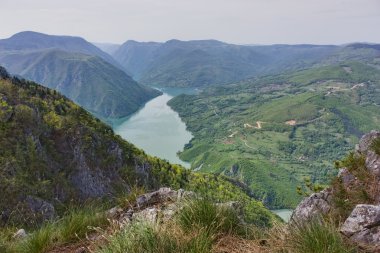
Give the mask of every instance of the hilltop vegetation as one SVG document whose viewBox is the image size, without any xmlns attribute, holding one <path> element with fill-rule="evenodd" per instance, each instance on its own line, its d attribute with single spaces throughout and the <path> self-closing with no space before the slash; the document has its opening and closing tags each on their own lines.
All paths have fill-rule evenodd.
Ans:
<svg viewBox="0 0 380 253">
<path fill-rule="evenodd" d="M 78 207 L 87 202 L 96 200 L 104 204 L 115 203 L 120 197 L 128 195 L 134 187 L 141 187 L 149 190 L 164 186 L 193 190 L 216 201 L 241 200 L 245 205 L 249 221 L 264 226 L 269 225 L 274 216 L 259 202 L 254 199 L 248 191 L 224 176 L 191 172 L 179 166 L 151 157 L 114 134 L 111 128 L 57 92 L 32 82 L 10 77 L 4 69 L 0 67 L 0 147 L 0 189 L 2 193 L 0 197 L 1 226 L 21 225 L 29 227 L 35 227 L 45 220 L 54 219 L 62 215 L 71 207 Z"/>
<path fill-rule="evenodd" d="M 208 172 L 217 172 L 245 182 L 253 191 L 256 197 L 263 200 L 268 207 L 294 207 L 300 198 L 295 191 L 296 187 L 303 184 L 304 178 L 309 179 L 314 184 L 325 184 L 334 173 L 332 162 L 347 153 L 363 133 L 377 128 L 380 122 L 380 110 L 379 89 L 380 72 L 377 68 L 356 62 L 348 62 L 337 65 L 326 66 L 300 71 L 248 80 L 221 87 L 213 87 L 196 96 L 182 95 L 169 101 L 169 105 L 180 114 L 181 118 L 185 121 L 194 138 L 180 155 L 183 160 L 191 162 L 193 169 Z"/>
</svg>

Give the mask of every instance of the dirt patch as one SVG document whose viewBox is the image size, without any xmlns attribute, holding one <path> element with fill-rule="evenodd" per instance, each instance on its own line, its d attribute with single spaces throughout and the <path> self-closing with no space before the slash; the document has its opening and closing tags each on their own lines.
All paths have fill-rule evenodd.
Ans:
<svg viewBox="0 0 380 253">
<path fill-rule="evenodd" d="M 212 253 L 227 253 L 225 252 L 232 253 L 256 253 L 267 252 L 264 247 L 259 246 L 264 243 L 263 242 L 250 240 L 240 239 L 230 236 L 227 236 L 220 238 L 216 245 L 212 248 Z"/>
<path fill-rule="evenodd" d="M 251 128 L 260 129 L 262 128 L 262 124 L 266 122 L 258 121 L 256 121 L 256 126 L 254 126 L 248 123 L 246 123 L 243 125 L 245 129 L 246 128 Z"/>
<path fill-rule="evenodd" d="M 352 73 L 352 69 L 349 67 L 343 67 L 344 71 L 348 73 Z"/>
<path fill-rule="evenodd" d="M 226 139 L 222 141 L 223 144 L 230 145 L 234 144 L 234 141 L 229 139 Z"/>
<path fill-rule="evenodd" d="M 297 124 L 297 121 L 295 120 L 288 120 L 290 121 L 286 121 L 285 124 L 288 125 L 293 126 Z"/>
<path fill-rule="evenodd" d="M 227 137 L 232 138 L 238 133 L 238 132 L 239 131 L 236 131 L 234 132 L 230 135 Z"/>
<path fill-rule="evenodd" d="M 263 128 L 262 127 L 262 124 L 265 122 L 259 121 L 256 122 L 257 126 L 254 128 L 259 129 Z"/>
</svg>

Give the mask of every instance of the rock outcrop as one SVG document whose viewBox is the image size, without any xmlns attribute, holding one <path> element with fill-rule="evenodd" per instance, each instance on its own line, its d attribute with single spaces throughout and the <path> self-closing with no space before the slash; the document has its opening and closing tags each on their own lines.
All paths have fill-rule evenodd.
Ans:
<svg viewBox="0 0 380 253">
<path fill-rule="evenodd" d="M 344 221 L 340 229 L 341 233 L 355 243 L 366 248 L 375 249 L 376 253 L 380 248 L 380 197 L 376 193 L 373 198 L 369 198 L 371 203 L 356 203 L 350 215 Z M 338 178 L 344 190 L 349 192 L 353 189 L 361 189 L 364 187 L 370 187 L 373 189 L 380 189 L 380 156 L 373 150 L 372 143 L 380 138 L 380 132 L 376 131 L 372 131 L 361 138 L 360 143 L 356 146 L 355 153 L 358 157 L 365 156 L 365 166 L 368 171 L 371 182 L 363 181 L 347 168 L 343 168 L 339 170 Z M 333 188 L 328 188 L 320 192 L 313 194 L 302 201 L 295 210 L 292 216 L 292 221 L 299 222 L 307 221 L 317 217 L 329 214 L 334 208 L 333 197 L 335 193 Z M 365 184 L 371 184 L 370 186 Z"/>
<path fill-rule="evenodd" d="M 136 221 L 141 221 L 150 223 L 163 222 L 170 220 L 182 207 L 185 202 L 183 200 L 196 197 L 195 193 L 181 189 L 177 191 L 164 187 L 156 191 L 144 194 L 137 197 L 134 205 L 126 209 L 115 207 L 107 211 L 108 218 L 117 222 L 121 227 Z"/>
<path fill-rule="evenodd" d="M 324 215 L 328 213 L 330 211 L 331 207 L 331 189 L 326 189 L 318 193 L 314 193 L 309 197 L 304 199 L 297 207 L 294 211 L 292 215 L 291 220 L 298 221 L 306 221 L 311 219 L 319 215 Z"/>
<path fill-rule="evenodd" d="M 353 241 L 361 245 L 367 245 L 374 246 L 380 249 L 380 205 L 357 205 L 341 227 L 341 232 Z"/>
</svg>

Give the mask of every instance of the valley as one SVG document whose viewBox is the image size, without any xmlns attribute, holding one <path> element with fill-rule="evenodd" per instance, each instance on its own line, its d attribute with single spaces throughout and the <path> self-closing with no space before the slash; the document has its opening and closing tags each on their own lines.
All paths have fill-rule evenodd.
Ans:
<svg viewBox="0 0 380 253">
<path fill-rule="evenodd" d="M 183 95 L 174 98 L 168 103 L 184 120 L 194 137 L 181 154 L 180 158 L 191 163 L 191 168 L 205 172 L 220 173 L 244 182 L 252 189 L 256 197 L 272 208 L 293 208 L 301 198 L 296 192 L 296 186 L 305 187 L 304 179 L 310 179 L 313 184 L 326 185 L 337 172 L 333 165 L 334 161 L 345 155 L 354 145 L 363 133 L 377 128 L 380 122 L 379 89 L 380 72 L 374 68 L 355 62 L 339 66 L 318 67 L 300 71 L 254 79 L 220 87 L 212 87 L 195 96 Z M 350 65 L 351 72 L 344 71 Z"/>
<path fill-rule="evenodd" d="M 126 140 L 141 148 L 148 154 L 167 160 L 171 163 L 176 164 L 180 164 L 186 168 L 190 168 L 190 164 L 183 161 L 178 158 L 177 153 L 183 150 L 184 145 L 188 143 L 192 137 L 191 133 L 186 130 L 186 126 L 179 117 L 177 113 L 172 110 L 166 103 L 175 96 L 182 94 L 194 94 L 199 91 L 189 88 L 161 88 L 160 90 L 164 94 L 149 101 L 136 113 L 128 117 L 111 121 L 111 125 L 116 133 Z"/>
</svg>

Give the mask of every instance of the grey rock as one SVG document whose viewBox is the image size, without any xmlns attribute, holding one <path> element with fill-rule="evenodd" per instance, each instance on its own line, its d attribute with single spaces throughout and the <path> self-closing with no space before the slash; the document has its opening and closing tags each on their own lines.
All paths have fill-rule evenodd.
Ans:
<svg viewBox="0 0 380 253">
<path fill-rule="evenodd" d="M 367 154 L 367 151 L 369 151 L 372 144 L 373 140 L 380 137 L 380 132 L 378 131 L 372 130 L 370 133 L 366 134 L 361 138 L 359 143 L 356 147 L 356 151 L 363 154 Z"/>
<path fill-rule="evenodd" d="M 171 188 L 161 188 L 157 191 L 156 191 L 139 196 L 136 200 L 136 203 L 139 208 L 143 208 L 147 206 L 150 206 L 157 203 L 168 201 L 176 201 L 178 197 L 178 192 L 170 189 Z"/>
<path fill-rule="evenodd" d="M 338 176 L 342 181 L 344 187 L 347 188 L 356 181 L 355 175 L 354 177 L 350 172 L 349 172 L 347 168 L 343 168 L 339 170 Z"/>
<path fill-rule="evenodd" d="M 35 197 L 31 196 L 27 196 L 26 199 L 26 203 L 28 206 L 31 212 L 37 214 L 35 215 L 41 216 L 43 220 L 50 220 L 54 218 L 55 216 L 55 210 L 54 206 L 50 203 L 42 199 Z"/>
<path fill-rule="evenodd" d="M 348 237 L 353 241 L 359 244 L 367 246 L 373 246 L 379 248 L 380 246 L 380 205 L 357 205 L 341 227 L 341 233 Z"/>
<path fill-rule="evenodd" d="M 307 221 L 312 219 L 318 216 L 326 214 L 330 211 L 331 207 L 331 189 L 326 189 L 318 193 L 314 193 L 310 196 L 302 200 L 301 202 L 294 211 L 291 218 L 291 221 L 300 222 Z"/>
<path fill-rule="evenodd" d="M 23 239 L 27 237 L 27 233 L 26 232 L 24 229 L 19 229 L 13 236 L 14 239 Z"/>
<path fill-rule="evenodd" d="M 144 209 L 141 211 L 133 214 L 133 220 L 138 221 L 150 223 L 156 223 L 158 219 L 159 210 L 158 209 L 153 207 L 154 208 L 148 208 Z"/>
<path fill-rule="evenodd" d="M 114 219 L 121 215 L 123 213 L 123 209 L 119 207 L 114 207 L 112 208 L 107 211 L 106 212 L 106 217 L 110 219 Z"/>
<path fill-rule="evenodd" d="M 374 175 L 379 178 L 380 178 L 380 156 L 378 155 L 373 151 L 367 151 L 366 162 L 366 166 L 369 171 Z"/>
</svg>

